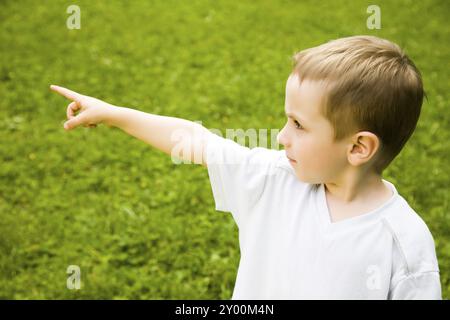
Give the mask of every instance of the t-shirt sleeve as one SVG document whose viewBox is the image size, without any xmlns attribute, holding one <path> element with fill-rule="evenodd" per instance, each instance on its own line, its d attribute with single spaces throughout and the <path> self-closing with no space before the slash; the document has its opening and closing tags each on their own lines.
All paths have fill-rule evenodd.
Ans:
<svg viewBox="0 0 450 320">
<path fill-rule="evenodd" d="M 424 273 L 414 274 L 410 275 L 404 279 L 399 281 L 394 288 L 390 291 L 390 299 L 395 300 L 442 300 L 441 286 L 440 281 L 439 272 L 426 272 Z"/>
<path fill-rule="evenodd" d="M 215 134 L 211 134 L 208 140 L 206 151 L 206 159 L 209 177 L 215 203 L 215 207 L 217 211 L 231 212 L 238 226 L 239 227 L 244 216 L 249 213 L 262 194 L 270 176 L 274 173 L 274 168 L 277 161 L 282 155 L 282 151 L 260 147 L 250 148 L 242 146 L 234 141 L 223 138 Z"/>
</svg>

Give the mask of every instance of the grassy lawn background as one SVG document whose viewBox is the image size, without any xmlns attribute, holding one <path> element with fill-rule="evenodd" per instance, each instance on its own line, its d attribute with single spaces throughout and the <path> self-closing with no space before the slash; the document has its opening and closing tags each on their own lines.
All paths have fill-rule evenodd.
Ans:
<svg viewBox="0 0 450 320">
<path fill-rule="evenodd" d="M 0 1 L 0 137 L 0 298 L 49 299 L 231 299 L 239 258 L 238 232 L 230 214 L 216 212 L 206 170 L 198 165 L 174 165 L 168 156 L 119 130 L 100 126 L 95 129 L 82 128 L 66 133 L 62 127 L 68 102 L 48 90 L 49 83 L 58 84 L 112 103 L 148 112 L 200 121 L 208 128 L 281 128 L 284 123 L 284 83 L 291 69 L 290 57 L 294 52 L 339 37 L 360 34 L 378 35 L 396 42 L 406 50 L 422 72 L 428 99 L 424 104 L 416 132 L 384 175 L 428 224 L 436 243 L 444 299 L 450 298 L 449 139 L 449 36 L 448 17 L 450 6 L 447 1 L 377 1 L 382 13 L 382 30 L 367 30 L 366 25 L 368 1 L 156 1 Z M 75 3 L 81 7 L 81 30 L 66 29 L 66 7 Z M 80 265 L 82 290 L 66 289 L 68 265 Z"/>
</svg>

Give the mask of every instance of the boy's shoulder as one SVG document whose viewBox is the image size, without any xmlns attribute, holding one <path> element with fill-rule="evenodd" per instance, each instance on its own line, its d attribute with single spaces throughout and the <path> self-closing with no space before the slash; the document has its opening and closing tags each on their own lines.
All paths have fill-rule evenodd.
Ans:
<svg viewBox="0 0 450 320">
<path fill-rule="evenodd" d="M 383 217 L 383 222 L 391 234 L 394 240 L 396 248 L 404 265 L 404 271 L 407 275 L 428 272 L 439 272 L 433 236 L 425 222 L 401 195 L 397 195 L 398 199 Z"/>
</svg>

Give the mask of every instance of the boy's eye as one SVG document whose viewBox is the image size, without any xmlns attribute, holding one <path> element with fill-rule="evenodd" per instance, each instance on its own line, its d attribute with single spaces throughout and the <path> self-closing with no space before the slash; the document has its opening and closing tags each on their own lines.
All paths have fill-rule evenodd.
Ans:
<svg viewBox="0 0 450 320">
<path fill-rule="evenodd" d="M 294 120 L 295 127 L 298 129 L 303 129 L 303 128 L 297 120 Z"/>
</svg>

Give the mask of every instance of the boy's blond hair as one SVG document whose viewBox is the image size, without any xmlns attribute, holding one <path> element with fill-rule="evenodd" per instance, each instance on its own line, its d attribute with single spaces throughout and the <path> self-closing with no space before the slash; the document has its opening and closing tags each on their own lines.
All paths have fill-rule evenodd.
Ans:
<svg viewBox="0 0 450 320">
<path fill-rule="evenodd" d="M 399 153 L 415 129 L 421 110 L 424 94 L 423 86 L 420 72 L 399 46 L 387 40 L 372 36 L 352 36 L 331 41 L 319 46 L 300 51 L 293 56 L 293 74 L 297 73 L 301 81 L 305 79 L 322 81 L 326 84 L 327 92 L 321 112 L 330 122 L 334 129 L 334 141 L 338 141 L 359 131 L 369 131 L 375 134 L 380 140 L 380 148 L 374 158 L 373 168 L 379 175 Z"/>
</svg>

